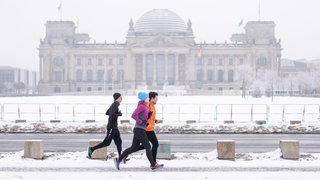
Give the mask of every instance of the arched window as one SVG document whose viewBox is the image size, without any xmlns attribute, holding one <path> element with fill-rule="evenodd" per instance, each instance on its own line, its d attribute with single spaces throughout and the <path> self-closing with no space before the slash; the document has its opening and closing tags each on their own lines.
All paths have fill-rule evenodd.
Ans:
<svg viewBox="0 0 320 180">
<path fill-rule="evenodd" d="M 165 58 L 164 54 L 157 54 L 156 57 L 156 83 L 158 86 L 162 86 L 164 85 L 165 77 Z"/>
<path fill-rule="evenodd" d="M 97 81 L 99 82 L 103 82 L 104 80 L 104 70 L 98 70 L 97 75 Z"/>
<path fill-rule="evenodd" d="M 92 70 L 87 70 L 87 81 L 89 82 L 93 81 L 93 74 Z"/>
<path fill-rule="evenodd" d="M 77 82 L 81 82 L 82 80 L 82 70 L 77 70 L 76 73 L 76 80 Z"/>
<path fill-rule="evenodd" d="M 234 71 L 233 70 L 229 70 L 228 73 L 228 82 L 233 82 L 234 80 Z"/>
<path fill-rule="evenodd" d="M 196 79 L 196 80 L 200 82 L 203 81 L 203 71 L 202 70 L 197 70 Z"/>
<path fill-rule="evenodd" d="M 167 61 L 168 78 L 167 76 L 168 80 L 168 84 L 170 85 L 174 85 L 175 79 L 175 68 L 176 64 L 175 55 L 173 54 L 169 54 L 167 58 L 168 58 Z"/>
<path fill-rule="evenodd" d="M 63 79 L 63 75 L 61 71 L 55 71 L 54 74 L 54 78 L 55 82 L 61 82 Z"/>
<path fill-rule="evenodd" d="M 153 67 L 154 66 L 153 63 L 154 63 L 153 56 L 152 54 L 147 54 L 146 57 L 146 67 L 145 65 L 146 71 L 145 70 L 146 74 L 146 79 L 147 85 L 152 85 L 153 79 L 154 70 Z"/>
<path fill-rule="evenodd" d="M 207 73 L 207 80 L 208 82 L 212 82 L 213 80 L 213 71 L 212 70 L 208 70 Z"/>
<path fill-rule="evenodd" d="M 224 73 L 223 70 L 218 70 L 218 82 L 223 82 L 224 80 L 224 75 L 223 77 Z"/>
</svg>

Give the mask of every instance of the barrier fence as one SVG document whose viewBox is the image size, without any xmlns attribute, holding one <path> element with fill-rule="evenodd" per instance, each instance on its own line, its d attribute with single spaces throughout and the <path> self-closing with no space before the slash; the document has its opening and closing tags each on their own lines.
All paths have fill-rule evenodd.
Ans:
<svg viewBox="0 0 320 180">
<path fill-rule="evenodd" d="M 181 122 L 185 122 L 189 120 L 193 120 L 197 122 L 215 122 L 229 120 L 236 122 L 247 122 L 259 120 L 264 120 L 270 122 L 288 122 L 292 120 L 298 120 L 304 122 L 320 122 L 320 104 L 254 104 L 157 104 L 157 119 L 162 119 L 164 123 Z M 105 114 L 106 110 L 109 108 L 110 104 L 71 103 L 54 104 L 52 103 L 5 103 L 1 105 L 1 114 L 0 112 L 1 121 L 6 121 L 25 120 L 29 122 L 45 122 L 53 120 L 59 120 L 67 122 L 80 122 L 90 120 L 105 122 L 107 118 Z M 123 116 L 119 117 L 120 120 L 130 120 L 132 112 L 133 112 L 137 105 L 132 103 L 133 104 L 121 104 L 120 106 Z"/>
</svg>

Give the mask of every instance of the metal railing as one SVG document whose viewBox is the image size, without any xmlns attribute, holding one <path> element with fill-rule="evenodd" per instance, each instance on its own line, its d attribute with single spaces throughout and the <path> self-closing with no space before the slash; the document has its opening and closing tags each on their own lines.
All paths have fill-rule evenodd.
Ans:
<svg viewBox="0 0 320 180">
<path fill-rule="evenodd" d="M 227 120 L 231 120 L 235 122 L 251 122 L 257 120 L 264 120 L 272 122 L 284 122 L 292 120 L 297 120 L 311 122 L 320 122 L 320 104 L 234 104 L 157 104 L 157 119 L 162 119 L 164 123 L 180 122 L 184 122 L 188 120 L 194 120 L 198 122 L 214 122 Z M 84 103 L 62 103 L 58 104 L 50 103 L 5 103 L 0 105 L 0 115 L 1 121 L 12 121 L 24 119 L 30 122 L 44 122 L 52 120 L 59 120 L 69 122 L 79 122 L 87 120 L 92 120 L 105 122 L 107 118 L 105 111 L 109 108 L 110 104 Z M 133 103 L 131 104 L 121 104 L 120 106 L 123 116 L 118 119 L 122 120 L 130 120 L 132 112 L 133 112 L 137 105 Z"/>
</svg>

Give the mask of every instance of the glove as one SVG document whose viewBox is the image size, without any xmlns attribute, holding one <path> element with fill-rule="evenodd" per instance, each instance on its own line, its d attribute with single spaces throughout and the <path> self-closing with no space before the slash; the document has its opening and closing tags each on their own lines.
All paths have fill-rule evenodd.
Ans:
<svg viewBox="0 0 320 180">
<path fill-rule="evenodd" d="M 141 124 L 142 125 L 146 127 L 149 126 L 149 123 L 148 123 L 144 121 L 142 121 Z"/>
<path fill-rule="evenodd" d="M 122 116 L 122 112 L 120 111 L 118 111 L 117 116 Z"/>
<path fill-rule="evenodd" d="M 150 117 L 151 117 L 153 112 L 151 111 L 149 111 L 148 115 L 148 119 L 150 119 Z"/>
</svg>

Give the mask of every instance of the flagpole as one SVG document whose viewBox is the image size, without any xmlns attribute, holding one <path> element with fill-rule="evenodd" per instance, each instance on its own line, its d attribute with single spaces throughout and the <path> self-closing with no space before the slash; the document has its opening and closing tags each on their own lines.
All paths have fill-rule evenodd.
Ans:
<svg viewBox="0 0 320 180">
<path fill-rule="evenodd" d="M 260 0 L 259 0 L 258 13 L 258 20 L 260 21 L 261 12 L 260 11 Z"/>
<path fill-rule="evenodd" d="M 79 19 L 77 17 L 77 33 L 79 33 Z"/>
<path fill-rule="evenodd" d="M 62 3 L 61 1 L 58 7 L 58 10 L 60 14 L 60 21 L 62 21 Z"/>
</svg>

